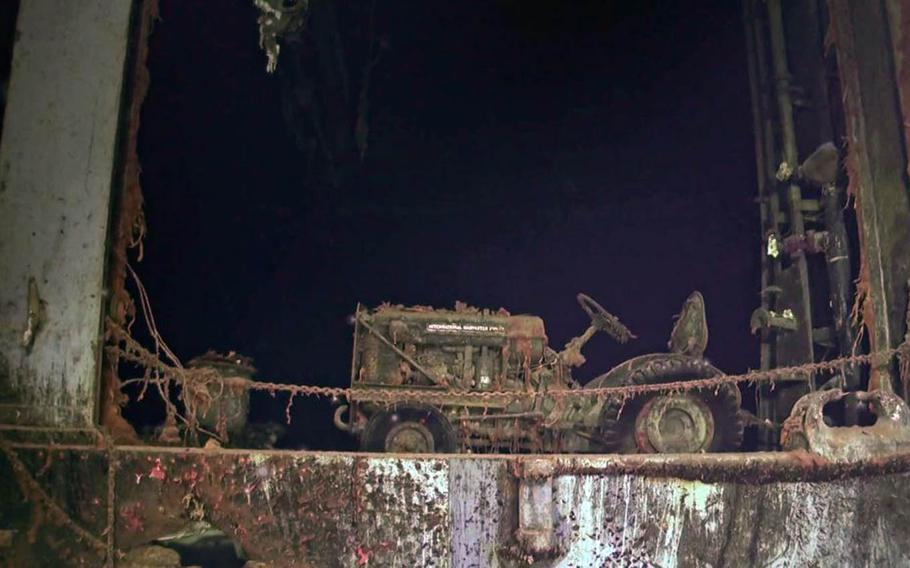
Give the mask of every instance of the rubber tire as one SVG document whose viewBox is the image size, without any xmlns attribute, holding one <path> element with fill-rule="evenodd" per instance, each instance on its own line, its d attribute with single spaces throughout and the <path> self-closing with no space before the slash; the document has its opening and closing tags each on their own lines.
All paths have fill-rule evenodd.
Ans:
<svg viewBox="0 0 910 568">
<path fill-rule="evenodd" d="M 398 404 L 372 415 L 360 438 L 361 451 L 385 453 L 385 438 L 393 427 L 407 421 L 419 422 L 432 434 L 434 446 L 434 453 L 453 453 L 457 450 L 458 444 L 457 434 L 449 421 L 440 411 L 433 407 L 424 405 Z"/>
<path fill-rule="evenodd" d="M 703 359 L 680 354 L 673 353 L 644 355 L 630 360 L 618 366 L 606 375 L 588 384 L 584 388 L 592 388 L 655 384 L 709 378 L 723 373 Z M 704 401 L 712 413 L 715 425 L 714 437 L 707 451 L 712 452 L 736 451 L 742 444 L 744 425 L 740 417 L 741 395 L 736 385 L 724 384 L 717 388 L 692 391 Z M 600 415 L 600 426 L 598 434 L 602 442 L 600 450 L 606 453 L 639 453 L 634 434 L 635 422 L 638 413 L 647 401 L 660 393 L 650 393 L 627 399 L 624 403 L 621 399 L 611 398 L 606 401 Z"/>
</svg>

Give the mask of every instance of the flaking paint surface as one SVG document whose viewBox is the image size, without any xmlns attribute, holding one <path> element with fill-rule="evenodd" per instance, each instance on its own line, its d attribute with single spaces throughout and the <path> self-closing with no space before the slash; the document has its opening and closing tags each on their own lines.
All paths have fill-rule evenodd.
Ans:
<svg viewBox="0 0 910 568">
<path fill-rule="evenodd" d="M 124 66 L 127 48 L 131 2 L 44 0 L 21 0 L 0 155 L 0 266 L 9 268 L 0 271 L 0 390 L 14 394 L 0 405 L 0 417 L 7 415 L 9 422 L 56 426 L 87 426 L 92 422 L 96 395 L 97 360 L 110 195 Z M 28 281 L 34 277 L 45 314 L 29 349 L 21 344 L 28 308 Z"/>
</svg>

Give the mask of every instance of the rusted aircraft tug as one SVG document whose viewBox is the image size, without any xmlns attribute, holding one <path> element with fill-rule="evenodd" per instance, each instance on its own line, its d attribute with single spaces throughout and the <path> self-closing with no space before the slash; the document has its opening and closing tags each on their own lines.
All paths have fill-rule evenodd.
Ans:
<svg viewBox="0 0 910 568">
<path fill-rule="evenodd" d="M 733 384 L 722 384 L 713 389 L 643 394 L 628 400 L 598 396 L 598 389 L 695 381 L 722 374 L 701 357 L 708 341 L 703 297 L 697 291 L 687 299 L 670 339 L 671 353 L 644 355 L 621 364 L 582 387 L 571 377 L 571 368 L 585 363 L 580 350 L 600 330 L 623 343 L 634 336 L 619 320 L 586 294 L 578 294 L 578 302 L 592 321 L 588 328 L 558 353 L 548 346 L 543 321 L 538 317 L 495 312 L 460 305 L 453 311 L 419 307 L 384 306 L 374 310 L 358 309 L 354 317 L 355 327 L 352 387 L 355 400 L 350 406 L 349 423 L 343 417 L 349 406 L 339 407 L 335 425 L 358 436 L 363 450 L 423 453 L 465 451 L 694 453 L 738 449 L 743 436 L 739 390 Z M 384 396 L 374 401 L 369 396 L 379 390 Z M 401 400 L 390 406 L 388 396 Z"/>
<path fill-rule="evenodd" d="M 135 140 L 139 110 L 148 80 L 144 65 L 155 2 L 21 0 L 0 152 L 0 476 L 0 559 L 10 566 L 180 566 L 178 551 L 209 538 L 233 544 L 235 565 L 265 566 L 822 566 L 910 564 L 910 457 L 907 446 L 907 281 L 910 276 L 910 194 L 907 177 L 910 108 L 907 7 L 894 0 L 742 1 L 754 116 L 763 291 L 751 323 L 761 342 L 762 368 L 743 375 L 728 375 L 698 363 L 704 345 L 698 332 L 674 332 L 669 352 L 622 364 L 592 385 L 576 386 L 567 370 L 581 362 L 580 348 L 599 329 L 622 339 L 629 333 L 586 297 L 593 326 L 561 351 L 549 349 L 540 319 L 464 309 L 445 311 L 387 307 L 357 310 L 352 384 L 349 388 L 263 383 L 208 358 L 189 369 L 138 344 L 125 331 L 133 306 L 125 292 L 126 259 L 143 234 Z M 172 408 L 157 440 L 206 426 L 211 408 L 228 408 L 218 394 L 268 389 L 281 396 L 339 397 L 338 425 L 357 434 L 365 449 L 390 452 L 308 452 L 142 444 L 119 414 L 118 363 L 124 359 L 150 369 L 148 388 L 182 388 L 205 403 L 195 412 Z M 306 13 L 318 3 L 255 0 L 270 69 L 281 64 L 280 42 L 306 29 Z M 759 389 L 756 417 L 736 412 L 739 382 Z M 743 426 L 757 428 L 762 452 L 716 452 L 737 447 Z M 847 194 L 856 213 L 856 231 L 844 220 Z M 854 292 L 850 265 L 861 267 Z"/>
</svg>

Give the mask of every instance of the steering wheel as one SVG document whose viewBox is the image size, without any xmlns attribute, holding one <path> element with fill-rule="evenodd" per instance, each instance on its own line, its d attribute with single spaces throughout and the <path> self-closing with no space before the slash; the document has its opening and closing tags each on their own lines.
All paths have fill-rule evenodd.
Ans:
<svg viewBox="0 0 910 568">
<path fill-rule="evenodd" d="M 577 295 L 577 302 L 590 318 L 593 326 L 597 329 L 606 333 L 620 343 L 625 343 L 630 339 L 636 338 L 627 327 L 624 326 L 618 318 L 604 309 L 601 305 L 588 295 L 581 293 Z"/>
</svg>

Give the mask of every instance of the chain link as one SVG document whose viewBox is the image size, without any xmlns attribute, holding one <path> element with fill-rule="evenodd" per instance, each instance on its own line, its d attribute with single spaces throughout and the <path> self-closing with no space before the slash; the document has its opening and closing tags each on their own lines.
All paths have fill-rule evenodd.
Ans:
<svg viewBox="0 0 910 568">
<path fill-rule="evenodd" d="M 471 401 L 504 403 L 544 397 L 558 400 L 578 398 L 618 398 L 625 399 L 649 393 L 676 393 L 689 390 L 717 389 L 725 385 L 770 383 L 802 376 L 809 377 L 818 373 L 838 371 L 853 366 L 886 363 L 901 352 L 901 347 L 866 354 L 856 355 L 825 361 L 761 371 L 753 371 L 733 375 L 723 374 L 708 378 L 652 384 L 588 388 L 567 388 L 532 390 L 484 391 L 444 388 L 413 389 L 390 387 L 332 387 L 251 380 L 245 385 L 249 390 L 324 398 L 386 402 L 417 401 L 456 404 Z M 160 372 L 162 376 L 182 384 L 204 377 L 206 381 L 217 380 L 208 370 L 179 368 L 166 364 L 131 337 L 123 328 L 108 319 L 109 335 L 116 343 L 108 347 L 110 354 Z"/>
</svg>

